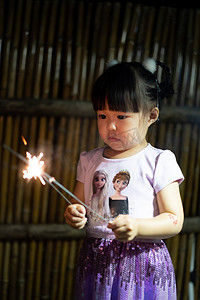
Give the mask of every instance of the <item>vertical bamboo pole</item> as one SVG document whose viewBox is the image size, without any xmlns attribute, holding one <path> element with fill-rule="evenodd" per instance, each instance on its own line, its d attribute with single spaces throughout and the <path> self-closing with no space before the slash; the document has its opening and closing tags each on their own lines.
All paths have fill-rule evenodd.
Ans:
<svg viewBox="0 0 200 300">
<path fill-rule="evenodd" d="M 66 15 L 67 13 L 68 18 L 66 18 L 66 32 L 64 33 L 65 37 L 66 43 L 64 46 L 64 51 L 63 49 L 64 54 L 63 71 L 63 84 L 62 97 L 65 98 L 69 98 L 71 92 L 72 78 L 72 64 L 73 58 L 72 60 L 73 48 L 73 44 L 72 46 L 73 38 L 73 20 L 76 19 L 75 16 L 75 2 L 69 2 L 67 8 Z"/>
<path fill-rule="evenodd" d="M 194 286 L 195 292 L 195 299 L 199 299 L 200 291 L 200 258 L 199 254 L 200 244 L 200 234 L 197 234 L 196 237 L 196 242 L 195 255 L 196 253 L 195 258 L 195 270 L 196 274 L 195 279 L 195 288 Z"/>
<path fill-rule="evenodd" d="M 80 74 L 79 94 L 79 99 L 86 99 L 86 91 L 88 87 L 88 80 L 87 76 L 88 70 L 88 63 L 89 57 L 88 52 L 90 38 L 91 24 L 93 9 L 93 3 L 89 3 L 87 8 L 85 4 L 85 12 L 84 14 L 86 19 L 84 29 L 84 35 L 83 33 L 84 38 L 82 41 L 82 66 Z"/>
<path fill-rule="evenodd" d="M 14 18 L 15 21 L 13 25 L 13 36 L 11 42 L 11 49 L 9 66 L 8 85 L 8 98 L 12 98 L 15 97 L 16 82 L 18 67 L 17 62 L 18 64 L 19 49 L 19 45 L 21 33 L 21 25 L 23 17 L 22 15 L 23 9 L 23 0 L 19 0 L 14 10 L 15 10 L 16 14 L 16 18 Z"/>
<path fill-rule="evenodd" d="M 32 293 L 32 294 L 34 297 L 34 299 L 40 299 L 43 297 L 42 292 L 42 288 L 44 280 L 43 280 L 45 275 L 44 274 L 43 269 L 44 271 L 44 264 L 43 262 L 45 258 L 44 251 L 45 251 L 44 247 L 44 243 L 46 242 L 40 241 L 37 244 L 37 246 L 36 253 L 32 255 L 36 255 L 35 264 L 37 264 L 33 267 L 35 267 L 35 275 L 33 279 L 34 283 L 34 287 Z M 32 257 L 31 259 L 33 259 Z M 45 253 L 46 255 L 46 252 Z"/>
<path fill-rule="evenodd" d="M 177 96 L 175 98 L 175 95 L 171 101 L 173 105 L 178 105 L 180 102 L 180 96 L 182 99 L 182 90 L 183 64 L 184 54 L 183 50 L 185 46 L 185 32 L 186 28 L 185 27 L 187 23 L 187 16 L 185 10 L 179 12 L 179 20 L 180 21 L 175 24 L 176 30 L 176 34 L 175 39 L 176 37 L 175 47 L 176 51 L 175 53 L 176 55 L 174 61 L 174 71 L 173 78 L 176 85 L 177 92 Z"/>
<path fill-rule="evenodd" d="M 60 292 L 59 287 L 59 281 L 61 270 L 60 272 L 62 261 L 61 262 L 62 252 L 62 247 L 63 242 L 61 241 L 56 241 L 56 243 L 54 246 L 54 251 L 55 249 L 53 256 L 52 270 L 51 275 L 52 273 L 51 282 L 50 294 L 52 300 L 58 300 L 58 296 Z"/>
<path fill-rule="evenodd" d="M 191 203 L 191 215 L 194 216 L 198 215 L 198 211 L 199 211 L 198 207 L 199 201 L 198 202 L 199 198 L 198 194 L 199 192 L 200 172 L 199 165 L 200 167 L 200 138 L 199 140 L 200 133 L 200 129 L 198 128 L 196 128 L 196 134 L 195 141 L 197 145 L 196 156 L 196 160 L 194 168 L 194 180 L 193 197 Z"/>
<path fill-rule="evenodd" d="M 5 242 L 4 250 L 3 267 L 2 285 L 2 294 L 1 296 L 2 300 L 7 300 L 8 298 L 9 291 L 10 275 L 10 259 L 11 247 L 11 243 L 9 242 Z"/>
<path fill-rule="evenodd" d="M 66 276 L 67 280 L 67 284 L 66 299 L 71 299 L 73 294 L 74 282 L 75 269 L 75 265 L 77 249 L 77 242 L 74 240 L 72 240 L 70 244 L 70 248 L 68 262 L 68 267 Z"/>
<path fill-rule="evenodd" d="M 181 236 L 179 252 L 180 257 L 179 264 L 177 272 L 177 279 L 178 297 L 180 300 L 182 296 L 183 298 L 182 289 L 183 291 L 182 286 L 184 278 L 185 272 L 185 263 L 186 259 L 187 251 L 188 236 L 186 234 Z M 189 150 L 191 131 L 191 126 L 186 124 L 183 128 L 184 135 L 182 138 L 183 140 L 182 145 L 182 151 L 180 159 L 180 164 L 182 167 L 183 174 L 187 174 L 188 168 L 189 158 Z M 185 204 L 187 200 L 187 193 L 186 186 L 184 183 L 181 187 L 181 192 L 182 192 L 184 208 L 185 212 L 185 216 L 188 216 L 189 214 L 188 210 L 185 209 Z"/>
<path fill-rule="evenodd" d="M 6 18 L 9 18 L 9 23 L 8 21 L 5 27 L 4 37 L 4 41 L 2 49 L 2 53 L 1 68 L 1 72 L 3 75 L 1 78 L 1 91 L 0 96 L 1 98 L 5 98 L 8 96 L 8 92 L 9 80 L 8 81 L 9 75 L 10 62 L 11 52 L 11 46 L 13 34 L 14 20 L 15 3 L 14 6 L 10 3 L 8 3 L 7 8 L 5 5 L 5 21 L 6 23 Z"/>
<path fill-rule="evenodd" d="M 34 292 L 36 295 L 40 295 L 41 288 L 42 270 L 42 265 L 44 268 L 43 262 L 44 256 L 43 258 L 44 248 L 44 242 L 42 241 L 36 244 L 35 252 L 31 258 L 29 258 L 34 260 L 35 255 L 37 255 L 37 265 L 34 266 L 35 270 L 35 275 L 32 280 L 36 280 L 35 283 L 34 288 Z M 33 192 L 32 212 L 31 213 L 32 219 L 32 223 L 36 224 L 40 222 L 41 208 L 41 201 L 43 201 L 43 197 L 42 197 L 44 189 L 47 187 L 42 185 L 38 180 L 35 184 Z M 44 150 L 44 142 L 46 134 L 47 128 L 47 124 L 46 117 L 41 117 L 41 118 L 37 120 L 39 124 L 39 127 L 37 139 L 38 145 L 37 144 L 38 152 L 40 152 Z M 48 245 L 47 243 L 47 247 L 45 250 L 45 258 L 48 257 Z M 47 262 L 47 266 L 49 266 L 50 262 Z M 44 284 L 43 282 L 42 287 Z"/>
<path fill-rule="evenodd" d="M 21 38 L 21 46 L 18 45 L 19 49 L 18 73 L 16 79 L 16 97 L 19 98 L 23 98 L 24 96 L 25 83 L 26 77 L 25 78 L 26 69 L 30 67 L 27 62 L 29 49 L 29 45 L 31 41 L 30 33 L 31 33 L 30 29 L 31 23 L 31 15 L 33 7 L 33 1 L 25 1 L 24 6 L 24 10 L 22 26 L 21 35 L 20 40 Z M 30 82 L 32 78 L 28 77 L 28 81 Z"/>
<path fill-rule="evenodd" d="M 57 59 L 56 55 L 59 55 L 59 53 L 54 52 L 54 45 L 55 35 L 57 27 L 57 17 L 58 5 L 57 1 L 52 1 L 49 7 L 48 1 L 46 6 L 45 7 L 44 14 L 48 16 L 47 21 L 46 19 L 46 24 L 44 24 L 45 28 L 43 44 L 44 48 L 43 65 L 41 77 L 41 81 L 42 85 L 41 90 L 41 94 L 42 98 L 47 98 L 50 96 L 51 82 L 51 74 L 52 70 L 53 58 Z M 49 28 L 49 21 L 51 25 Z"/>
<path fill-rule="evenodd" d="M 9 223 L 13 223 L 15 218 L 15 214 L 14 213 L 17 206 L 15 199 L 16 190 L 18 171 L 18 161 L 17 159 L 13 154 L 10 159 L 10 165 L 11 165 L 9 177 L 9 183 L 8 187 L 11 187 L 8 192 L 7 199 L 7 213 L 6 222 Z M 13 127 L 12 132 L 13 132 L 11 145 L 12 149 L 17 149 L 17 147 L 19 139 L 19 126 L 20 118 L 18 117 L 14 118 L 13 116 Z"/>
<path fill-rule="evenodd" d="M 192 10 L 188 10 L 188 19 L 186 31 L 187 35 L 186 34 L 187 39 L 186 39 L 184 47 L 185 47 L 185 53 L 184 68 L 182 86 L 182 94 L 183 96 L 179 99 L 181 100 L 180 104 L 182 105 L 186 104 L 188 98 L 189 80 L 191 73 L 191 64 L 190 66 L 191 58 L 191 47 L 194 45 L 191 45 L 191 39 L 193 36 L 193 31 L 192 27 L 193 21 L 193 12 Z"/>
<path fill-rule="evenodd" d="M 60 276 L 58 288 L 59 291 L 58 298 L 57 300 L 63 300 L 65 296 L 65 291 L 66 283 L 65 285 L 67 278 L 66 274 L 67 268 L 67 263 L 70 249 L 69 248 L 69 243 L 68 241 L 64 241 L 62 244 L 62 251 L 61 258 L 62 264 L 61 262 Z"/>
<path fill-rule="evenodd" d="M 133 4 L 127 1 L 123 18 L 123 22 L 120 33 L 119 43 L 117 49 L 117 59 L 118 61 L 122 61 L 123 60 L 123 56 L 125 51 L 126 43 L 127 45 L 127 40 L 128 32 L 131 20 L 131 15 L 133 7 Z"/>
<path fill-rule="evenodd" d="M 34 286 L 35 282 L 36 270 L 35 271 L 36 266 L 36 262 L 37 244 L 35 241 L 30 241 L 30 243 L 21 249 L 25 252 L 27 264 L 26 269 L 26 289 L 24 292 L 25 298 L 28 300 L 32 298 L 33 292 L 33 291 L 38 289 Z M 34 188 L 34 182 L 30 181 L 32 182 L 26 182 L 25 189 L 26 187 L 25 193 L 26 197 L 24 199 L 24 204 L 23 219 L 25 223 L 34 222 L 32 223 L 37 223 L 38 219 L 38 213 L 37 208 L 32 207 L 33 203 L 34 203 L 33 198 L 33 193 L 35 193 Z M 33 151 L 36 155 L 35 151 L 37 142 L 38 120 L 36 117 L 32 117 L 30 121 L 30 126 L 29 124 L 30 130 L 28 143 L 29 147 L 29 151 L 31 152 Z M 40 184 L 38 181 L 36 184 Z M 37 262 L 40 263 L 41 265 L 41 262 Z M 34 209 L 34 214 L 33 212 Z"/>
<path fill-rule="evenodd" d="M 0 240 L 0 294 L 2 294 L 3 282 L 3 266 L 4 256 L 3 258 L 4 254 L 4 242 L 1 242 Z"/>
<path fill-rule="evenodd" d="M 118 32 L 120 23 L 119 22 L 121 4 L 117 2 L 112 5 L 111 18 L 110 27 L 109 25 L 110 32 L 108 32 L 108 36 L 110 36 L 110 38 L 108 40 L 108 46 L 106 56 L 106 60 L 109 61 L 110 61 L 117 58 L 117 50 L 116 48 L 118 40 Z"/>
<path fill-rule="evenodd" d="M 32 8 L 30 20 L 30 27 L 29 29 L 28 18 L 27 20 L 27 29 L 29 33 L 29 41 L 27 51 L 26 67 L 24 71 L 24 89 L 23 93 L 25 98 L 37 97 L 38 96 L 38 92 L 36 89 L 37 93 L 35 96 L 35 78 L 38 74 L 38 62 L 40 63 L 42 62 L 38 60 L 39 53 L 38 55 L 38 49 L 39 35 L 41 30 L 43 30 L 41 23 L 41 19 L 40 15 L 41 9 L 41 1 L 33 1 L 32 4 Z M 30 1 L 27 1 L 27 5 L 30 7 L 31 6 Z M 24 41 L 24 45 L 26 48 L 26 38 Z M 18 80 L 22 80 L 21 75 Z M 26 15 L 28 16 L 28 12 Z"/>
<path fill-rule="evenodd" d="M 165 9 L 166 8 L 162 7 L 160 9 L 159 7 L 159 12 L 157 22 L 155 26 L 156 27 L 154 43 L 153 52 L 153 57 L 155 58 L 159 58 L 160 46 L 160 41 L 162 41 L 162 33 L 163 23 L 165 19 Z M 164 27 L 165 29 L 165 26 Z"/>
<path fill-rule="evenodd" d="M 80 76 L 81 72 L 80 69 L 82 66 L 81 61 L 82 63 L 82 40 L 84 24 L 84 3 L 82 2 L 78 2 L 77 16 L 78 24 L 77 28 L 78 30 L 73 34 L 76 34 L 74 38 L 75 38 L 75 42 L 74 65 L 72 71 L 73 69 L 72 75 L 73 73 L 72 82 L 73 83 L 72 88 L 71 95 L 72 99 L 77 99 L 79 90 Z"/>
<path fill-rule="evenodd" d="M 9 292 L 9 298 L 11 299 L 15 299 L 15 298 L 18 293 L 17 279 L 18 277 L 18 268 L 19 250 L 19 244 L 17 241 L 13 241 L 12 244 L 11 256 L 9 260 L 10 275 Z"/>
<path fill-rule="evenodd" d="M 29 223 L 30 219 L 31 210 L 30 206 L 32 194 L 32 182 L 27 182 L 22 179 L 22 174 L 18 182 L 16 200 L 18 204 L 16 208 L 16 223 L 20 223 L 21 222 L 25 223 Z M 30 145 L 33 141 L 30 138 L 29 128 L 31 132 L 32 121 L 28 117 L 24 117 L 22 120 L 21 128 L 21 133 L 25 138 L 26 139 L 28 144 L 26 146 L 21 142 L 19 149 L 23 156 L 27 155 L 25 154 L 26 150 L 29 150 Z M 24 164 L 20 164 L 20 170 L 22 173 L 22 169 L 24 169 Z"/>
<path fill-rule="evenodd" d="M 48 173 L 52 173 L 53 177 L 54 176 L 52 167 L 53 147 L 53 142 L 55 133 L 54 130 L 55 123 L 55 119 L 56 118 L 52 117 L 48 120 L 47 121 L 47 128 L 45 140 L 45 161 L 46 165 L 45 169 L 47 172 Z M 51 187 L 48 185 L 46 185 L 44 189 L 43 187 L 42 200 L 40 204 L 40 223 L 46 223 L 48 219 L 48 210 L 50 195 Z"/>
<path fill-rule="evenodd" d="M 6 222 L 7 204 L 7 199 L 9 188 L 9 174 L 10 158 L 11 156 L 9 152 L 5 149 L 3 151 L 3 166 L 1 182 L 1 192 L 0 190 L 1 201 L 0 206 L 1 204 L 0 211 L 0 223 L 4 223 Z M 11 145 L 12 135 L 12 117 L 7 117 L 5 121 L 5 132 L 4 143 L 7 145 Z"/>
<path fill-rule="evenodd" d="M 17 184 L 16 191 L 15 201 L 17 205 L 15 211 L 15 223 L 29 223 L 31 211 L 30 206 L 30 199 L 32 192 L 32 186 L 30 182 L 28 186 L 22 179 L 22 174 L 20 174 Z M 27 260 L 27 242 L 23 241 L 23 242 L 19 244 L 19 267 L 17 285 L 17 292 L 20 299 L 24 299 L 25 292 L 27 280 L 26 274 L 27 268 L 26 262 Z M 29 138 L 30 118 L 26 117 L 21 118 L 21 123 L 19 127 L 19 131 L 18 140 L 19 143 L 18 148 L 19 153 L 25 156 L 25 151 L 29 145 Z M 21 140 L 21 135 L 24 136 L 28 143 L 26 147 Z M 19 172 L 22 173 L 22 169 L 24 168 L 24 164 L 19 164 Z"/>
<path fill-rule="evenodd" d="M 99 41 L 99 43 L 97 43 L 96 56 L 97 54 L 96 63 L 94 76 L 93 78 L 95 79 L 104 71 L 105 67 L 105 60 L 107 57 L 107 47 L 104 46 L 107 45 L 108 33 L 109 35 L 110 20 L 112 4 L 108 2 L 104 2 L 103 4 L 103 8 L 101 14 L 101 18 L 105 19 L 104 20 L 103 25 L 102 23 L 99 29 L 99 36 L 97 37 Z"/>
<path fill-rule="evenodd" d="M 43 259 L 44 259 L 43 271 L 42 286 L 41 290 L 42 292 L 42 297 L 47 299 L 50 298 L 50 293 L 51 275 L 52 264 L 53 248 L 53 242 L 51 241 L 47 241 L 45 247 L 45 255 Z"/>
<path fill-rule="evenodd" d="M 95 70 L 97 58 L 97 49 L 99 45 L 99 41 L 100 31 L 102 16 L 103 3 L 99 2 L 95 5 L 93 13 L 93 22 L 91 26 L 93 27 L 93 31 L 91 33 L 91 38 L 90 36 L 91 42 L 91 51 L 90 56 L 88 59 L 88 73 L 86 97 L 87 100 L 90 100 L 91 94 L 91 89 L 95 79 L 96 79 Z"/>
<path fill-rule="evenodd" d="M 45 66 L 46 59 L 45 54 L 45 48 L 46 32 L 47 28 L 49 11 L 49 7 L 50 3 L 48 1 L 44 1 L 44 5 L 42 8 L 42 14 L 40 20 L 40 27 L 38 41 L 38 45 L 36 51 L 35 71 L 34 76 L 33 83 L 34 81 L 33 88 L 34 94 L 34 98 L 39 98 L 41 94 L 41 87 L 43 83 L 43 69 Z"/>
<path fill-rule="evenodd" d="M 146 31 L 146 23 L 148 18 L 147 16 L 148 12 L 148 8 L 146 6 L 142 6 L 142 10 L 141 19 L 139 23 L 139 25 L 137 37 L 136 44 L 137 44 L 136 51 L 134 56 L 134 60 L 137 61 L 143 61 L 144 55 L 144 47 Z"/>
<path fill-rule="evenodd" d="M 5 1 L 0 1 L 0 49 L 2 49 L 3 45 L 4 35 L 5 19 Z M 0 61 L 2 65 L 2 63 L 4 58 L 3 55 L 2 50 L 0 53 Z M 1 81 L 1 76 L 3 75 L 0 75 L 0 83 Z M 0 94 L 1 92 L 1 87 L 0 89 Z"/>
<path fill-rule="evenodd" d="M 27 282 L 26 276 L 26 272 L 27 264 L 26 266 L 27 250 L 27 242 L 24 242 L 24 241 L 20 243 L 20 248 L 19 253 L 20 251 L 19 264 L 18 282 L 18 295 L 19 299 L 25 299 L 25 290 Z"/>
<path fill-rule="evenodd" d="M 131 61 L 132 61 L 135 54 L 134 54 L 136 50 L 136 39 L 138 34 L 140 18 L 141 18 L 142 8 L 141 10 L 141 5 L 137 4 L 134 8 L 130 17 L 131 19 L 129 28 L 128 32 L 127 41 L 127 45 L 124 52 L 123 59 L 130 62 Z"/>
<path fill-rule="evenodd" d="M 192 249 L 192 245 L 193 235 L 192 233 L 188 235 L 187 252 L 186 260 L 185 265 L 186 272 L 185 272 L 184 276 L 184 280 L 182 290 L 182 299 L 184 300 L 188 300 L 188 288 L 190 277 L 190 268 L 191 258 L 192 252 L 191 254 Z"/>
<path fill-rule="evenodd" d="M 32 298 L 33 292 L 35 287 L 34 286 L 35 273 L 36 259 L 36 255 L 37 245 L 36 241 L 30 241 L 28 249 L 28 254 L 29 254 L 27 258 L 26 276 L 27 282 L 26 286 L 25 299 L 27 300 L 31 300 Z"/>
<path fill-rule="evenodd" d="M 65 1 L 61 1 L 57 14 L 57 21 L 55 30 L 57 30 L 57 33 L 54 33 L 54 39 L 55 41 L 53 45 L 52 43 L 53 50 L 51 78 L 51 82 L 49 82 L 51 91 L 50 96 L 53 98 L 57 98 L 60 96 L 59 93 L 61 79 L 61 74 L 63 59 L 63 46 L 65 38 L 65 30 L 66 14 L 67 2 Z M 53 44 L 53 40 L 52 38 L 52 42 Z"/>
<path fill-rule="evenodd" d="M 154 31 L 155 18 L 156 12 L 155 8 L 153 7 L 149 8 L 148 7 L 148 11 L 147 26 L 146 24 L 147 30 L 146 35 L 144 41 L 144 50 L 143 59 L 150 57 L 151 47 L 152 39 Z"/>
</svg>

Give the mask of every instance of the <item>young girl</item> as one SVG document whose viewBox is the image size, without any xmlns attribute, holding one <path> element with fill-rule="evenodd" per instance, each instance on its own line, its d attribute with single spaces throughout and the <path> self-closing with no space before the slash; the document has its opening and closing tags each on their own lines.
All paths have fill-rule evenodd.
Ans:
<svg viewBox="0 0 200 300">
<path fill-rule="evenodd" d="M 173 96 L 173 90 L 169 68 L 162 63 L 149 60 L 143 64 L 135 62 L 131 63 L 122 62 L 108 68 L 95 82 L 92 95 L 93 106 L 97 114 L 98 130 L 106 146 L 81 154 L 77 171 L 77 181 L 74 193 L 78 198 L 88 204 L 92 194 L 92 183 L 94 173 L 98 170 L 104 170 L 108 177 L 110 183 L 108 189 L 107 202 L 114 193 L 112 180 L 115 175 L 122 170 L 127 170 L 130 175 L 130 181 L 126 189 L 129 210 L 129 214 L 120 214 L 114 219 L 95 224 L 90 218 L 89 210 L 86 217 L 86 208 L 74 200 L 73 205 L 69 205 L 64 213 L 66 222 L 74 228 L 86 228 L 87 237 L 84 241 L 80 254 L 79 265 L 77 276 L 76 299 L 121 300 L 129 299 L 134 300 L 144 299 L 148 300 L 159 299 L 176 299 L 176 287 L 174 271 L 171 259 L 167 249 L 162 239 L 168 238 L 179 233 L 183 223 L 183 209 L 178 185 L 183 181 L 183 176 L 172 151 L 153 148 L 146 140 L 147 129 L 158 119 L 159 111 L 159 103 L 163 98 Z M 165 79 L 159 84 L 154 74 L 157 66 L 161 66 L 165 73 Z"/>
</svg>

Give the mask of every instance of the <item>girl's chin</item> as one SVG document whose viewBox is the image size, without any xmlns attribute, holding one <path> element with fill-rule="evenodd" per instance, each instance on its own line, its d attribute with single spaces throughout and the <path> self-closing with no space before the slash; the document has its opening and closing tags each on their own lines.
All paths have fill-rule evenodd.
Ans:
<svg viewBox="0 0 200 300">
<path fill-rule="evenodd" d="M 121 152 L 122 151 L 126 151 L 133 148 L 132 147 L 132 146 L 129 145 L 129 147 L 124 145 L 120 142 L 114 142 L 110 143 L 112 142 L 108 142 L 106 143 L 108 147 L 115 151 Z"/>
</svg>

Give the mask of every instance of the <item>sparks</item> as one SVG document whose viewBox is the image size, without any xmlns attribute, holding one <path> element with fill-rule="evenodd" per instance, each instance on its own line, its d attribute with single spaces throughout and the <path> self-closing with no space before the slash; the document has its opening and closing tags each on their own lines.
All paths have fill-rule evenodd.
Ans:
<svg viewBox="0 0 200 300">
<path fill-rule="evenodd" d="M 23 142 L 26 147 L 27 143 L 27 142 L 25 138 L 23 137 L 25 136 L 21 136 Z"/>
<path fill-rule="evenodd" d="M 28 160 L 28 164 L 26 168 L 23 172 L 23 177 L 24 179 L 28 179 L 35 178 L 35 179 L 39 178 L 39 179 L 44 186 L 45 184 L 45 182 L 42 176 L 43 172 L 44 161 L 41 161 L 42 156 L 43 158 L 43 154 L 42 152 L 37 156 L 33 156 L 28 152 L 26 152 L 26 156 Z"/>
</svg>

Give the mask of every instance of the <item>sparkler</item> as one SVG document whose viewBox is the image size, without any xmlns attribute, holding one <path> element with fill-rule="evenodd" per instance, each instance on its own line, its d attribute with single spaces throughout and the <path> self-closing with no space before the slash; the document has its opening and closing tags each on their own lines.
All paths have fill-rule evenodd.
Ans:
<svg viewBox="0 0 200 300">
<path fill-rule="evenodd" d="M 42 151 L 38 156 L 33 156 L 28 152 L 26 152 L 26 155 L 27 159 L 23 156 L 8 146 L 4 144 L 3 143 L 3 147 L 11 153 L 27 164 L 26 168 L 23 172 L 23 178 L 27 179 L 31 180 L 29 179 L 35 178 L 35 179 L 39 178 L 40 182 L 44 185 L 47 183 L 57 192 L 62 196 L 64 200 L 68 202 L 69 204 L 73 204 L 72 203 L 59 189 L 59 188 L 68 194 L 85 207 L 96 215 L 100 219 L 106 222 L 109 220 L 105 218 L 92 209 L 78 198 L 70 191 L 54 178 L 44 171 L 44 161 L 41 160 L 43 156 L 43 155 Z"/>
</svg>

